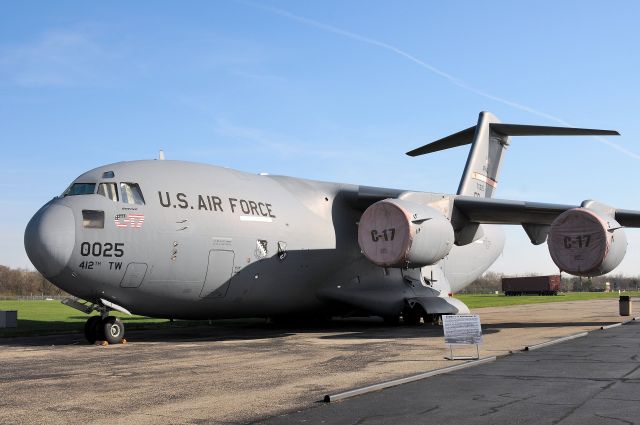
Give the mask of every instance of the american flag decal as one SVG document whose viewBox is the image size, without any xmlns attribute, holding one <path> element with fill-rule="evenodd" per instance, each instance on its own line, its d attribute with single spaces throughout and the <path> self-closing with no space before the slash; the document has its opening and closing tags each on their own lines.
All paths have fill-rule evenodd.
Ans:
<svg viewBox="0 0 640 425">
<path fill-rule="evenodd" d="M 117 228 L 140 228 L 143 226 L 145 218 L 143 214 L 116 214 L 114 221 Z"/>
</svg>

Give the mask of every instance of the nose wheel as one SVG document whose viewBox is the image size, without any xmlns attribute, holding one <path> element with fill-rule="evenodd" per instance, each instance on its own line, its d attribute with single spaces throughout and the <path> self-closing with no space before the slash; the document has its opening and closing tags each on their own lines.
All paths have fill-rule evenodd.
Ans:
<svg viewBox="0 0 640 425">
<path fill-rule="evenodd" d="M 112 316 L 108 316 L 103 318 L 99 316 L 92 316 L 86 321 L 84 329 L 84 335 L 88 342 L 92 344 L 98 341 L 105 341 L 111 344 L 117 344 L 122 342 L 124 337 L 125 329 L 124 325 L 120 319 Z"/>
<path fill-rule="evenodd" d="M 91 316 L 85 324 L 84 329 L 84 334 L 87 341 L 91 344 L 95 343 L 99 339 L 98 330 L 101 320 L 102 320 L 100 316 Z"/>
</svg>

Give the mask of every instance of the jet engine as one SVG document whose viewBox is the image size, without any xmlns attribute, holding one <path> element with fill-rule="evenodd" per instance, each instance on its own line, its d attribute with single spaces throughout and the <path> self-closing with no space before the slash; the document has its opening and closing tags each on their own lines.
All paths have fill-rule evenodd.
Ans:
<svg viewBox="0 0 640 425">
<path fill-rule="evenodd" d="M 592 210 L 584 208 L 575 208 L 566 211 L 558 216 L 551 225 L 548 240 L 548 249 L 553 260 L 560 270 L 578 276 L 597 276 L 605 274 L 613 270 L 620 264 L 626 252 L 627 244 L 626 236 L 622 227 L 611 217 L 604 215 L 600 215 Z"/>
<path fill-rule="evenodd" d="M 386 199 L 373 204 L 366 209 L 360 220 L 358 231 L 358 241 L 363 254 L 376 265 L 386 267 L 404 267 L 415 268 L 434 264 L 445 257 L 451 249 L 454 241 L 454 233 L 451 223 L 442 213 L 433 208 L 413 202 L 396 199 Z"/>
</svg>

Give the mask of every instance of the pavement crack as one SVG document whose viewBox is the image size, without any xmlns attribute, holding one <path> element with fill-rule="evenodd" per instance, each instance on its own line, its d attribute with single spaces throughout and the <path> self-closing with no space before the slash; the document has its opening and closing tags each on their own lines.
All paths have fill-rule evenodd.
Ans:
<svg viewBox="0 0 640 425">
<path fill-rule="evenodd" d="M 614 380 L 600 389 L 598 392 L 591 397 L 585 400 L 581 403 L 576 405 L 571 409 L 563 416 L 558 420 L 551 423 L 555 424 L 559 424 L 585 405 L 586 404 L 597 397 L 597 395 L 607 390 L 617 383 L 619 380 Z"/>
<path fill-rule="evenodd" d="M 607 423 L 611 423 L 608 421 L 611 420 L 617 421 L 621 423 L 631 425 L 635 425 L 635 422 L 633 422 L 618 418 L 610 416 L 595 414 L 596 417 L 602 418 L 607 420 Z"/>
<path fill-rule="evenodd" d="M 638 365 L 629 372 L 622 377 L 622 379 L 623 379 L 633 374 L 640 369 L 640 365 Z"/>
<path fill-rule="evenodd" d="M 528 396 L 530 397 L 518 398 L 514 399 L 505 403 L 495 406 L 491 406 L 488 411 L 482 414 L 478 415 L 480 417 L 488 416 L 499 412 L 502 408 L 533 398 L 533 396 Z M 508 395 L 500 395 L 501 397 L 510 398 L 514 398 Z"/>
<path fill-rule="evenodd" d="M 382 419 L 386 422 L 391 419 L 397 417 L 404 417 L 404 413 L 400 413 L 396 414 L 383 414 L 377 415 L 365 416 L 352 423 L 352 425 L 359 425 L 367 423 L 372 420 L 377 419 Z M 417 415 L 420 416 L 435 411 L 441 407 L 437 404 L 436 406 L 416 412 Z M 397 422 L 401 424 L 401 421 Z"/>
</svg>

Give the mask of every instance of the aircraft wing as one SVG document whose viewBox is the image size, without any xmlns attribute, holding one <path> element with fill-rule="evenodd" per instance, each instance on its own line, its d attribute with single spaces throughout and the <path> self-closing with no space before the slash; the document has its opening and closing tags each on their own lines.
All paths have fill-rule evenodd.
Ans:
<svg viewBox="0 0 640 425">
<path fill-rule="evenodd" d="M 493 224 L 529 224 L 550 225 L 556 217 L 565 211 L 582 206 L 585 207 L 594 201 L 586 201 L 579 205 L 566 205 L 487 198 L 480 198 L 464 196 L 456 196 L 454 200 L 454 207 L 471 222 Z M 613 209 L 615 220 L 624 227 L 640 227 L 640 211 L 617 209 Z"/>
<path fill-rule="evenodd" d="M 476 230 L 478 224 L 498 224 L 521 225 L 532 243 L 536 245 L 546 242 L 551 224 L 562 214 L 567 211 L 582 207 L 595 212 L 602 217 L 611 217 L 617 222 L 610 225 L 626 227 L 640 227 L 640 211 L 619 209 L 591 200 L 583 201 L 580 205 L 558 204 L 487 198 L 459 195 L 450 195 L 420 192 L 405 191 L 394 189 L 360 186 L 355 197 L 354 207 L 363 211 L 376 202 L 386 199 L 417 199 L 411 194 L 417 194 L 429 204 L 444 201 L 446 206 L 442 211 L 449 218 L 456 233 L 456 245 L 464 245 L 473 241 L 477 237 Z"/>
<path fill-rule="evenodd" d="M 481 198 L 469 196 L 453 195 L 454 200 L 453 205 L 455 210 L 462 214 L 467 222 L 494 224 L 529 224 L 550 225 L 556 217 L 565 211 L 582 206 L 586 207 L 594 201 L 584 201 L 581 205 L 557 204 L 488 198 Z M 396 189 L 359 186 L 355 200 L 354 205 L 362 211 L 375 202 L 389 198 L 397 198 L 408 191 Z M 640 227 L 640 211 L 621 209 L 613 209 L 616 222 L 625 227 Z"/>
<path fill-rule="evenodd" d="M 471 144 L 465 167 L 456 195 L 415 191 L 408 191 L 362 186 L 345 188 L 347 195 L 343 197 L 352 201 L 351 205 L 363 212 L 358 227 L 360 245 L 364 254 L 376 264 L 408 266 L 419 255 L 426 255 L 426 248 L 420 251 L 420 243 L 430 247 L 433 252 L 446 252 L 452 237 L 454 245 L 462 247 L 483 239 L 486 229 L 479 224 L 509 224 L 522 226 L 532 243 L 538 245 L 548 241 L 550 255 L 560 270 L 579 276 L 594 276 L 606 274 L 619 265 L 625 254 L 627 245 L 624 227 L 640 227 L 640 211 L 623 210 L 589 199 L 578 205 L 556 204 L 497 199 L 493 198 L 504 153 L 511 144 L 511 138 L 517 136 L 537 136 L 620 135 L 615 130 L 506 124 L 489 112 L 481 112 L 476 125 L 408 152 L 408 156 L 416 156 Z M 424 237 L 425 242 L 412 243 L 396 252 L 398 243 L 392 238 L 398 228 L 417 240 Z M 399 254 L 392 261 L 385 258 L 391 252 Z M 381 237 L 385 242 L 394 241 L 388 244 L 380 243 Z"/>
</svg>

